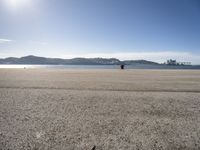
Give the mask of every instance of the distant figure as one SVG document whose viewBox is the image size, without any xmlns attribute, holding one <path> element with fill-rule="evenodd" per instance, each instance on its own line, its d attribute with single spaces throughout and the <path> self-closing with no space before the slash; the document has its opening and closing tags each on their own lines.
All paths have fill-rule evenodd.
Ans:
<svg viewBox="0 0 200 150">
<path fill-rule="evenodd" d="M 120 68 L 123 70 L 125 66 L 126 65 L 120 65 Z"/>
</svg>

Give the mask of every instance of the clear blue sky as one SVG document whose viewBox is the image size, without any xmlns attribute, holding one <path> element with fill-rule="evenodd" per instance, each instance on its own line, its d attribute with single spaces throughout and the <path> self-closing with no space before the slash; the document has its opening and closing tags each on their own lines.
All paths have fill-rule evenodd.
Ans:
<svg viewBox="0 0 200 150">
<path fill-rule="evenodd" d="M 117 57 L 120 59 L 147 59 L 161 62 L 169 58 L 174 58 L 183 61 L 191 61 L 195 64 L 200 63 L 200 0 L 0 0 L 0 57 L 16 56 L 17 57 L 27 55 L 35 55 L 51 57 L 59 57 L 66 58 L 79 56 L 86 57 Z"/>
</svg>

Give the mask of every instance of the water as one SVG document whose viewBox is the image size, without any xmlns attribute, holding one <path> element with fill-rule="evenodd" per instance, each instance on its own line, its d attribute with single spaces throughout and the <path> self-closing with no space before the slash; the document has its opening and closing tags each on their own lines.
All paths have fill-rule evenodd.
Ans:
<svg viewBox="0 0 200 150">
<path fill-rule="evenodd" d="M 30 68 L 32 69 L 36 68 L 57 69 L 120 69 L 120 66 L 118 65 L 8 65 L 10 64 L 2 65 L 4 64 L 0 65 L 0 68 L 9 69 L 21 69 L 26 68 L 26 69 Z M 176 66 L 158 65 L 144 65 L 140 64 L 138 65 L 127 65 L 126 64 L 125 69 L 200 69 L 200 66 Z"/>
<path fill-rule="evenodd" d="M 0 65 L 0 68 L 3 69 L 22 69 L 27 68 L 25 69 L 32 68 L 30 69 L 39 68 L 54 69 L 117 69 L 120 67 L 116 65 Z"/>
</svg>

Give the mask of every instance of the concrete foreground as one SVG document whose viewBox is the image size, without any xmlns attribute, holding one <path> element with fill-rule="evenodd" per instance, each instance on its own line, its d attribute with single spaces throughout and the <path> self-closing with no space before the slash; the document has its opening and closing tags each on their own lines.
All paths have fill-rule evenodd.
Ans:
<svg viewBox="0 0 200 150">
<path fill-rule="evenodd" d="M 200 149 L 200 71 L 184 70 L 82 70 L 69 70 L 25 69 L 0 69 L 0 150 L 19 150 L 23 149 L 38 150 L 91 150 L 95 144 L 97 150 L 132 150 L 136 149 L 147 150 L 152 149 L 171 150 L 175 149 L 186 150 Z"/>
</svg>

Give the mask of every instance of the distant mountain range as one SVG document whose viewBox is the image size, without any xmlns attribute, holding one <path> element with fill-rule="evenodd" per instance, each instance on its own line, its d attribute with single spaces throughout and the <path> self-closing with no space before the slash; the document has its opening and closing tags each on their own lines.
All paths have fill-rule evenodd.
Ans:
<svg viewBox="0 0 200 150">
<path fill-rule="evenodd" d="M 121 61 L 115 58 L 79 58 L 67 59 L 53 58 L 49 58 L 41 57 L 30 55 L 31 56 L 27 56 L 19 58 L 13 57 L 9 57 L 4 59 L 0 59 L 0 64 L 28 64 L 43 65 L 41 64 L 48 65 L 118 65 L 122 64 L 129 65 L 160 65 L 160 64 L 155 62 L 144 60 L 129 60 Z"/>
</svg>

